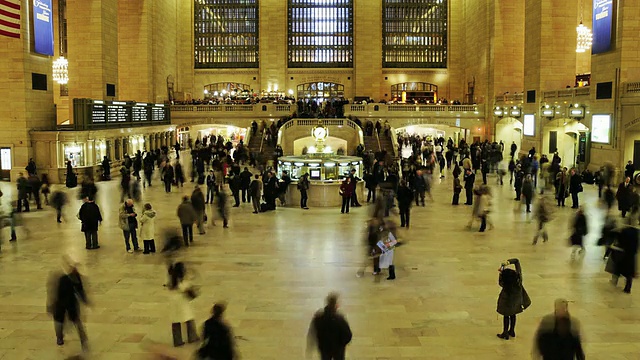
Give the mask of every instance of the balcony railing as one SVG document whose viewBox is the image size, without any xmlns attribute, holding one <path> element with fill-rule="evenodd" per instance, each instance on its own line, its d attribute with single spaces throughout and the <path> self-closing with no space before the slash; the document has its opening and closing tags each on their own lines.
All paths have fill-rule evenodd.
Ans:
<svg viewBox="0 0 640 360">
<path fill-rule="evenodd" d="M 624 95 L 627 96 L 640 96 L 640 82 L 629 82 L 624 84 Z"/>
<path fill-rule="evenodd" d="M 374 103 L 370 104 L 350 104 L 345 106 L 345 115 L 359 115 L 382 116 L 387 115 L 395 117 L 411 116 L 410 117 L 425 115 L 425 113 L 452 114 L 457 114 L 470 113 L 477 117 L 479 113 L 484 111 L 483 105 L 441 105 L 437 104 L 431 105 L 422 104 L 418 105 L 402 104 L 379 104 Z"/>
<path fill-rule="evenodd" d="M 513 94 L 499 95 L 495 97 L 495 101 L 496 103 L 501 102 L 522 102 L 524 97 L 522 93 L 518 94 Z"/>
<path fill-rule="evenodd" d="M 252 105 L 175 105 L 171 106 L 171 111 L 174 112 L 255 112 L 276 112 L 291 113 L 295 111 L 296 105 L 280 104 L 254 104 Z"/>
</svg>

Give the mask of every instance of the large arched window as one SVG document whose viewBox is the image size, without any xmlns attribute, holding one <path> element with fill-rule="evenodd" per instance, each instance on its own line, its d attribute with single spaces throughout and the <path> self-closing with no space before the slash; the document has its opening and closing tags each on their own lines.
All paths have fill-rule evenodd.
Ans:
<svg viewBox="0 0 640 360">
<path fill-rule="evenodd" d="M 320 102 L 328 100 L 341 99 L 344 97 L 344 85 L 328 82 L 313 82 L 309 83 L 299 84 L 297 87 L 297 99 L 312 99 Z"/>
<path fill-rule="evenodd" d="M 391 85 L 391 95 L 392 99 L 400 101 L 409 101 L 414 100 L 420 102 L 426 102 L 428 101 L 432 103 L 437 100 L 437 93 L 438 89 L 437 85 L 423 82 L 407 82 Z"/>
<path fill-rule="evenodd" d="M 258 54 L 259 44 L 259 11 L 258 0 L 194 0 L 194 64 L 195 68 L 259 68 Z"/>
<path fill-rule="evenodd" d="M 448 0 L 383 0 L 383 68 L 447 68 L 447 28 Z"/>
<path fill-rule="evenodd" d="M 353 0 L 288 0 L 288 64 L 289 68 L 322 67 L 353 67 Z"/>
</svg>

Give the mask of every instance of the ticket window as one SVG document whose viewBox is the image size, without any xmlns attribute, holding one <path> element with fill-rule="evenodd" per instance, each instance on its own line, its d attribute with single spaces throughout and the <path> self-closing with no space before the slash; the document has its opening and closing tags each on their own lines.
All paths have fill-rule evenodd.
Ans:
<svg viewBox="0 0 640 360">
<path fill-rule="evenodd" d="M 1 180 L 8 181 L 10 180 L 10 173 L 12 166 L 12 159 L 11 148 L 6 148 L 2 147 L 4 148 L 0 148 L 0 176 Z"/>
<path fill-rule="evenodd" d="M 84 152 L 82 146 L 76 144 L 72 145 L 65 145 L 64 150 L 65 160 L 70 161 L 73 167 L 85 166 L 84 163 Z"/>
</svg>

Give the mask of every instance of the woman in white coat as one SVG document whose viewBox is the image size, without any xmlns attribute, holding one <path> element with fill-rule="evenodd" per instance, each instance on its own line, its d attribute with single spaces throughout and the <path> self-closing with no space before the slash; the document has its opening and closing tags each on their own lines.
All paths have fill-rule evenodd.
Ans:
<svg viewBox="0 0 640 360">
<path fill-rule="evenodd" d="M 191 305 L 191 301 L 196 298 L 197 294 L 195 289 L 186 278 L 186 269 L 184 263 L 179 262 L 170 265 L 168 270 L 169 276 L 169 282 L 167 286 L 171 293 L 170 306 L 170 313 L 172 324 L 173 346 L 178 347 L 184 345 L 182 334 L 182 324 L 186 323 L 187 337 L 188 343 L 193 343 L 199 341 L 196 329 L 193 312 Z"/>
<path fill-rule="evenodd" d="M 155 240 L 155 222 L 156 212 L 152 208 L 151 204 L 146 203 L 143 208 L 142 215 L 139 220 L 140 226 L 141 226 L 140 235 L 143 240 L 144 248 L 143 254 L 156 253 Z"/>
</svg>

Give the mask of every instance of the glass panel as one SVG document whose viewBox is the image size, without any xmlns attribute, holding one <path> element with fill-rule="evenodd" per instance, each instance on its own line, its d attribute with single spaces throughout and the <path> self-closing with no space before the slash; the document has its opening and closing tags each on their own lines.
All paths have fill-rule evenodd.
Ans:
<svg viewBox="0 0 640 360">
<path fill-rule="evenodd" d="M 258 0 L 223 0 L 194 0 L 194 58 L 195 68 L 259 68 L 258 54 L 259 48 L 259 19 Z"/>
<path fill-rule="evenodd" d="M 288 37 L 289 41 L 288 48 L 289 67 L 293 68 L 310 67 L 352 67 L 353 55 L 353 0 L 288 0 Z"/>
<path fill-rule="evenodd" d="M 383 67 L 388 68 L 447 68 L 447 26 L 448 0 L 383 0 Z"/>
</svg>

